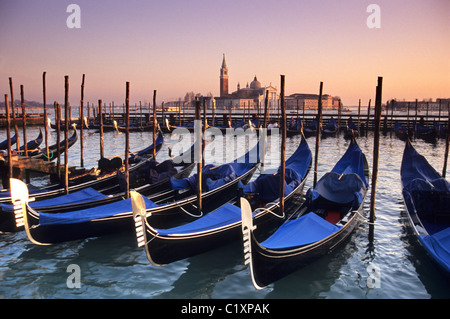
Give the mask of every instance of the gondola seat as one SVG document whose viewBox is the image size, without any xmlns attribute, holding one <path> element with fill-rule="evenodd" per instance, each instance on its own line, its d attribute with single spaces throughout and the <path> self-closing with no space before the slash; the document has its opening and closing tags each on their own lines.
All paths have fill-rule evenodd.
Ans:
<svg viewBox="0 0 450 319">
<path fill-rule="evenodd" d="M 261 242 L 261 246 L 270 249 L 285 249 L 288 247 L 298 247 L 314 243 L 331 235 L 339 230 L 342 226 L 332 224 L 322 218 L 313 212 L 311 212 L 300 217 L 300 218 L 288 221 L 281 226 L 276 232 L 265 241 Z"/>
</svg>

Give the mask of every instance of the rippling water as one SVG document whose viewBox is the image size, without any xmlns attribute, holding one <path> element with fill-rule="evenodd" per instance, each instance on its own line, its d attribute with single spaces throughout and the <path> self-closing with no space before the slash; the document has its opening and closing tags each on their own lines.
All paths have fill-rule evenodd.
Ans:
<svg viewBox="0 0 450 319">
<path fill-rule="evenodd" d="M 370 193 L 367 198 L 365 215 L 360 224 L 349 240 L 332 253 L 262 290 L 256 290 L 252 285 L 248 268 L 243 263 L 242 249 L 239 241 L 224 246 L 215 250 L 161 267 L 150 266 L 143 250 L 136 246 L 134 234 L 120 234 L 65 243 L 49 246 L 36 246 L 29 241 L 24 232 L 0 235 L 0 298 L 229 298 L 375 298 L 450 298 L 450 284 L 425 254 L 404 225 L 406 218 L 402 201 L 399 172 L 404 142 L 388 135 L 381 138 L 379 169 L 376 199 L 376 220 L 371 238 L 367 220 L 369 207 Z M 320 142 L 318 173 L 319 178 L 328 171 L 346 150 L 348 142 L 341 137 L 324 139 Z M 441 139 L 435 146 L 416 139 L 413 143 L 438 171 L 442 171 L 445 144 Z M 99 155 L 99 134 L 85 133 L 85 167 L 95 166 Z M 109 132 L 105 134 L 105 157 L 124 153 L 125 135 Z M 81 272 L 81 287 L 69 289 L 66 283 L 68 276 L 67 267 L 72 264 L 79 265 Z M 151 143 L 151 133 L 131 133 L 131 150 L 137 150 Z M 357 139 L 372 169 L 373 133 Z M 368 288 L 368 266 L 378 269 L 377 285 Z M 70 150 L 70 165 L 79 165 L 79 143 Z M 287 140 L 287 157 L 293 152 L 298 144 L 299 136 Z M 167 146 L 159 154 L 160 160 L 168 157 Z M 307 139 L 314 155 L 315 137 Z M 304 190 L 312 186 L 313 176 L 311 172 Z M 37 128 L 29 128 L 28 137 L 38 133 Z M 56 139 L 53 132 L 51 142 Z M 36 179 L 37 184 L 44 181 Z M 275 158 L 279 154 L 270 154 Z M 175 141 L 167 141 L 169 145 Z"/>
</svg>

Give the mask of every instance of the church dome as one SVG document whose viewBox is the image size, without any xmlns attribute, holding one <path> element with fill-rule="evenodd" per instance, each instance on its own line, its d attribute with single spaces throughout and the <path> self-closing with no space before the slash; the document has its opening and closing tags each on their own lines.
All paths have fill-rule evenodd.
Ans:
<svg viewBox="0 0 450 319">
<path fill-rule="evenodd" d="M 250 88 L 253 89 L 257 89 L 261 88 L 261 83 L 257 80 L 256 76 L 255 76 L 253 81 L 250 84 Z"/>
</svg>

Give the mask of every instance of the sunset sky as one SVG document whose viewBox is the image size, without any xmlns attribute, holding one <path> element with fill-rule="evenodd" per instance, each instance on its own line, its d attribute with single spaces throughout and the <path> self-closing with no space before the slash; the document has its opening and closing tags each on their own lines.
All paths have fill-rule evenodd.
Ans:
<svg viewBox="0 0 450 319">
<path fill-rule="evenodd" d="M 19 85 L 24 84 L 25 99 L 42 101 L 42 72 L 47 71 L 47 101 L 64 101 L 64 75 L 70 77 L 70 103 L 79 106 L 82 73 L 86 74 L 85 102 L 96 103 L 98 99 L 122 105 L 125 98 L 125 82 L 130 81 L 130 103 L 152 101 L 153 90 L 157 90 L 158 103 L 185 97 L 185 92 L 219 95 L 219 71 L 224 53 L 228 64 L 230 91 L 235 91 L 238 81 L 243 87 L 256 76 L 263 85 L 280 86 L 280 74 L 286 75 L 286 94 L 299 93 L 318 93 L 320 82 L 324 82 L 324 93 L 342 97 L 343 105 L 357 105 L 360 98 L 365 105 L 369 99 L 374 100 L 378 75 L 383 77 L 383 101 L 393 98 L 401 99 L 450 98 L 450 0 L 283 0 L 279 1 L 251 0 L 242 1 L 190 0 L 138 1 L 100 0 L 0 0 L 0 94 L 9 94 L 8 78 L 13 77 L 15 98 L 19 99 Z M 66 21 L 70 14 L 65 11 L 71 2 L 80 6 L 81 28 L 68 28 Z M 367 7 L 373 3 L 380 7 L 380 28 L 369 28 Z"/>
</svg>

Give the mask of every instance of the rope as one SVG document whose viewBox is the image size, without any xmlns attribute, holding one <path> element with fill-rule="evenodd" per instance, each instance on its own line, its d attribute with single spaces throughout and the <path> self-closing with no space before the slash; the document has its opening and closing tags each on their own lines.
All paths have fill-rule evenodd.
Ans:
<svg viewBox="0 0 450 319">
<path fill-rule="evenodd" d="M 369 221 L 370 219 L 360 214 L 358 210 L 357 210 L 355 211 L 354 211 L 360 218 L 364 220 L 370 225 L 375 225 L 374 221 L 373 223 Z"/>
<path fill-rule="evenodd" d="M 285 218 L 285 214 L 283 211 L 283 214 L 281 216 L 277 214 L 271 210 L 267 209 L 269 208 L 261 207 L 263 208 L 258 208 L 255 210 L 255 214 L 257 211 L 258 213 L 262 211 L 263 212 L 268 212 L 272 214 L 273 215 L 278 218 L 283 219 Z M 279 203 L 275 202 L 271 202 L 266 205 L 273 205 L 277 207 L 280 207 Z"/>
<path fill-rule="evenodd" d="M 180 208 L 183 212 L 192 217 L 197 218 L 201 217 L 203 216 L 203 212 L 200 212 L 200 215 L 196 215 L 192 214 L 186 210 L 176 202 L 175 201 L 176 206 Z M 198 208 L 195 205 L 191 204 L 193 207 Z"/>
</svg>

